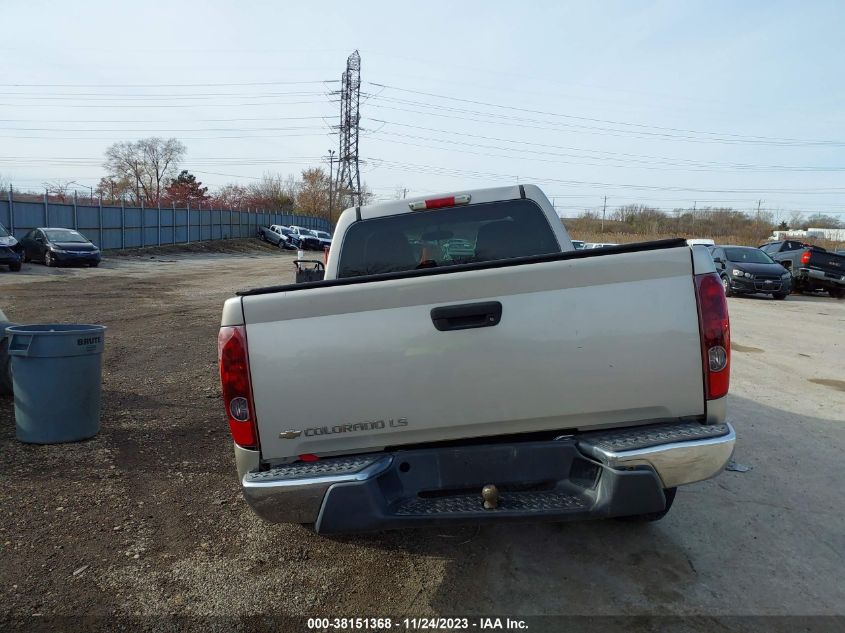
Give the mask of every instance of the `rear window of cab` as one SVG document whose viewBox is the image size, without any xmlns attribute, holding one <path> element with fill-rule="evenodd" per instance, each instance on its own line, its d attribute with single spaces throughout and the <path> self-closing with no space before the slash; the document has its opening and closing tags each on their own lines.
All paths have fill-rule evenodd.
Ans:
<svg viewBox="0 0 845 633">
<path fill-rule="evenodd" d="M 342 243 L 337 277 L 343 278 L 463 264 L 546 254 L 560 252 L 560 247 L 542 209 L 531 200 L 522 199 L 412 212 L 354 222 L 348 229 Z"/>
</svg>

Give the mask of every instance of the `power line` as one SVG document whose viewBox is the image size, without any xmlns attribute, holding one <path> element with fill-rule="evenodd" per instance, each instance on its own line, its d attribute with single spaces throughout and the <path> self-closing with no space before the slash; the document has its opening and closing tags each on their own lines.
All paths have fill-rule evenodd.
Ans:
<svg viewBox="0 0 845 633">
<path fill-rule="evenodd" d="M 504 125 L 526 129 L 584 134 L 591 137 L 600 136 L 620 138 L 643 138 L 652 140 L 656 137 L 663 140 L 712 144 L 741 145 L 739 141 L 701 138 L 663 134 L 659 135 L 627 130 L 616 130 L 593 126 L 587 126 L 496 114 L 477 111 L 442 107 L 431 104 L 419 103 L 421 107 L 431 107 L 448 112 L 468 113 L 474 116 L 466 117 L 446 113 L 421 110 L 413 110 L 374 102 L 370 107 L 420 115 L 457 120 L 489 125 L 489 124 Z M 795 144 L 767 144 L 774 147 L 791 147 Z M 407 101 L 394 100 L 400 103 L 414 103 Z M 486 117 L 481 120 L 477 117 Z"/>
<path fill-rule="evenodd" d="M 578 186 L 636 190 L 678 192 L 705 193 L 731 193 L 744 194 L 791 193 L 813 195 L 845 195 L 845 187 L 811 188 L 755 188 L 739 189 L 717 188 L 713 189 L 619 183 L 561 179 L 519 174 L 504 174 L 492 172 L 481 172 L 427 165 L 406 163 L 381 159 L 369 159 L 376 164 L 400 169 L 415 170 L 426 170 L 455 175 L 473 177 L 479 176 L 507 181 L 554 183 Z"/>
<path fill-rule="evenodd" d="M 675 170 L 691 172 L 790 172 L 834 172 L 845 171 L 845 167 L 822 167 L 818 168 L 778 166 L 710 167 L 705 165 L 687 164 L 673 164 L 667 161 L 655 162 L 607 157 L 584 156 L 533 149 L 514 148 L 464 142 L 448 139 L 444 139 L 382 131 L 372 132 L 372 136 L 381 137 L 385 135 L 469 147 L 513 152 L 530 153 L 530 156 L 519 156 L 495 154 L 465 150 L 448 150 L 488 157 L 510 159 L 516 158 L 538 162 L 544 162 L 585 166 L 599 166 L 604 167 L 609 165 L 587 161 L 615 161 L 621 164 L 608 166 L 624 168 L 634 168 L 660 171 Z M 383 141 L 424 148 L 445 150 L 446 148 L 379 138 Z M 553 160 L 534 156 L 541 155 L 573 158 L 577 161 Z"/>
<path fill-rule="evenodd" d="M 294 96 L 298 97 L 311 96 L 324 96 L 325 92 L 305 91 L 287 92 L 256 94 L 244 94 L 234 93 L 228 94 L 218 93 L 180 95 L 173 94 L 165 95 L 148 95 L 144 94 L 123 96 L 60 96 L 46 95 L 19 97 L 21 96 L 13 96 L 9 93 L 0 93 L 0 97 L 10 97 L 22 101 L 48 101 L 108 102 L 137 100 L 144 101 L 182 100 L 235 99 L 258 99 Z"/>
<path fill-rule="evenodd" d="M 83 108 L 87 109 L 94 108 L 148 108 L 152 109 L 169 108 L 191 108 L 224 107 L 228 108 L 237 107 L 260 107 L 284 105 L 325 104 L 326 100 L 308 100 L 304 101 L 287 101 L 254 103 L 218 104 L 205 103 L 201 104 L 113 104 L 107 105 L 85 104 L 28 104 L 24 105 L 18 104 L 0 103 L 0 106 L 7 107 L 30 108 L 34 107 L 53 108 Z M 329 100 L 328 103 L 336 103 L 336 101 Z"/>
<path fill-rule="evenodd" d="M 94 132 L 113 133 L 117 132 L 142 133 L 162 132 L 170 134 L 174 133 L 195 132 L 251 132 L 274 131 L 307 130 L 311 130 L 326 129 L 322 126 L 293 126 L 271 127 L 241 128 L 242 127 L 222 128 L 197 128 L 189 129 L 167 128 L 145 128 L 141 129 L 123 128 L 46 128 L 27 128 L 21 127 L 7 128 L 0 128 L 0 132 L 5 131 L 33 131 L 56 132 Z"/>
<path fill-rule="evenodd" d="M 150 88 L 173 87 L 189 88 L 198 87 L 222 87 L 227 86 L 232 87 L 255 86 L 284 85 L 295 85 L 316 84 L 339 83 L 336 79 L 321 80 L 283 81 L 229 83 L 169 83 L 147 84 L 71 84 L 67 83 L 61 84 L 0 83 L 0 86 L 9 87 L 46 87 L 53 88 L 58 87 L 63 88 L 67 87 L 84 88 Z"/>
<path fill-rule="evenodd" d="M 334 114 L 328 115 L 295 116 L 293 117 L 252 117 L 230 118 L 200 119 L 193 118 L 187 119 L 90 119 L 83 120 L 72 119 L 0 119 L 0 122 L 25 123 L 160 123 L 173 122 L 177 123 L 194 122 L 225 122 L 248 121 L 267 121 L 290 120 L 321 119 L 325 120 L 334 116 Z"/>
<path fill-rule="evenodd" d="M 664 164 L 670 166 L 677 166 L 684 165 L 710 167 L 721 167 L 754 170 L 816 171 L 845 171 L 844 167 L 771 165 L 758 165 L 746 163 L 722 163 L 711 161 L 699 161 L 674 157 L 668 157 L 593 150 L 575 147 L 532 142 L 523 140 L 502 138 L 409 124 L 368 117 L 368 120 L 383 124 L 435 132 L 455 136 L 467 137 L 528 146 L 608 155 L 615 160 L 624 161 L 645 162 L 649 164 Z M 599 159 L 605 160 L 605 156 L 589 156 L 567 155 L 574 158 Z M 455 142 L 451 139 L 429 139 L 441 142 Z M 512 148 L 503 148 L 512 151 Z"/>
<path fill-rule="evenodd" d="M 845 141 L 830 141 L 750 135 L 743 135 L 731 133 L 658 126 L 565 114 L 556 112 L 511 106 L 488 102 L 404 88 L 373 82 L 367 82 L 371 85 L 400 92 L 426 96 L 463 103 L 526 113 L 588 122 L 639 128 L 646 130 L 658 130 L 664 132 L 691 134 L 730 138 L 745 142 L 760 142 L 780 144 L 834 145 L 845 145 Z"/>
<path fill-rule="evenodd" d="M 306 137 L 322 137 L 329 136 L 333 133 L 327 132 L 320 134 L 316 133 L 304 134 L 287 134 L 269 135 L 265 134 L 255 135 L 238 135 L 216 136 L 182 137 L 179 139 L 185 141 L 196 140 L 212 140 L 235 139 L 266 139 L 283 138 Z M 36 140 L 63 141 L 92 141 L 107 142 L 113 139 L 113 137 L 75 137 L 47 136 L 5 135 L 0 135 L 0 138 L 10 138 Z"/>
</svg>

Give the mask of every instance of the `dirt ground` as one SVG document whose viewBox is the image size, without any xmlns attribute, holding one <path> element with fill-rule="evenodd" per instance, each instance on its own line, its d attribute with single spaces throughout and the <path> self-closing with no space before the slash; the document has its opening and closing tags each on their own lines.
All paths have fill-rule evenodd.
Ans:
<svg viewBox="0 0 845 633">
<path fill-rule="evenodd" d="M 253 515 L 240 496 L 216 372 L 216 336 L 222 302 L 238 289 L 293 281 L 293 254 L 242 241 L 211 252 L 163 252 L 107 257 L 99 269 L 49 269 L 33 263 L 21 273 L 0 272 L 0 306 L 12 321 L 97 323 L 107 325 L 101 433 L 90 441 L 54 446 L 25 445 L 15 440 L 12 400 L 0 400 L 0 629 L 29 629 L 41 623 L 69 623 L 84 615 L 91 626 L 123 622 L 129 629 L 171 629 L 174 622 L 201 624 L 202 630 L 227 629 L 255 615 L 397 616 L 498 614 L 681 615 L 720 616 L 845 615 L 845 458 L 845 301 L 795 295 L 780 303 L 764 298 L 730 298 L 734 349 L 730 414 L 739 436 L 735 461 L 752 468 L 681 489 L 671 513 L 660 523 L 633 526 L 616 521 L 401 531 L 343 538 L 319 537 L 298 526 L 267 525 Z M 735 630 L 753 628 L 753 620 L 739 618 Z M 707 619 L 692 628 L 712 630 Z"/>
</svg>

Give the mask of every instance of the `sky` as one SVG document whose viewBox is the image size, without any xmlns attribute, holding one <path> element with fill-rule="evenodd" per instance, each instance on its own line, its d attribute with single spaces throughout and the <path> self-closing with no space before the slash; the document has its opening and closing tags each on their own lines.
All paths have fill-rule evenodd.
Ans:
<svg viewBox="0 0 845 633">
<path fill-rule="evenodd" d="M 47 181 L 73 181 L 82 195 L 103 176 L 103 152 L 112 142 L 155 136 L 179 138 L 188 148 L 184 166 L 213 189 L 231 182 L 247 184 L 265 173 L 298 174 L 303 168 L 328 165 L 329 150 L 337 150 L 338 90 L 348 54 L 358 49 L 362 60 L 360 155 L 362 178 L 379 199 L 517 183 L 538 183 L 565 217 L 592 210 L 634 203 L 662 208 L 724 206 L 750 211 L 759 207 L 785 219 L 795 211 L 832 213 L 845 220 L 845 5 L 841 2 L 424 2 L 158 2 L 3 0 L 0 50 L 0 179 L 22 189 L 40 190 Z"/>
</svg>

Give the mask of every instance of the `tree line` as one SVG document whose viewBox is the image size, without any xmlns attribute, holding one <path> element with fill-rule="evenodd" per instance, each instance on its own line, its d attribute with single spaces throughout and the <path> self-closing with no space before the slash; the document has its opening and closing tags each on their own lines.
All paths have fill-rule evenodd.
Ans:
<svg viewBox="0 0 845 633">
<path fill-rule="evenodd" d="M 106 173 L 89 192 L 90 198 L 96 196 L 105 203 L 125 203 L 131 205 L 194 207 L 229 209 L 258 209 L 271 212 L 294 213 L 334 220 L 342 210 L 353 205 L 351 191 L 337 187 L 323 167 L 307 167 L 297 176 L 267 172 L 247 185 L 230 183 L 212 192 L 185 167 L 187 147 L 175 138 L 151 137 L 134 141 L 117 142 L 108 147 L 105 152 L 103 167 Z M 72 199 L 77 183 L 65 180 L 44 182 L 46 194 L 52 201 L 65 203 Z M 19 199 L 41 199 L 42 194 L 16 192 Z M 361 200 L 365 203 L 372 199 L 372 194 L 362 184 Z"/>
<path fill-rule="evenodd" d="M 818 213 L 807 216 L 795 211 L 789 219 L 777 223 L 773 214 L 767 210 L 749 214 L 732 208 L 720 207 L 706 207 L 693 209 L 677 208 L 669 212 L 645 205 L 629 204 L 610 210 L 602 219 L 602 213 L 591 210 L 583 212 L 580 217 L 565 221 L 567 226 L 573 229 L 591 233 L 604 232 L 658 235 L 670 234 L 707 237 L 746 236 L 752 241 L 764 239 L 774 230 L 805 229 L 809 227 L 826 228 L 838 228 L 843 225 L 836 217 Z"/>
</svg>

